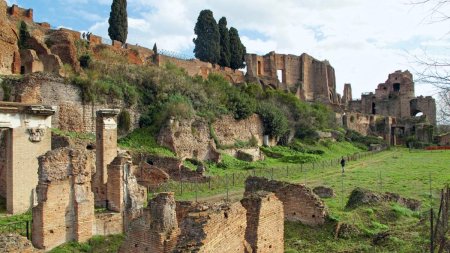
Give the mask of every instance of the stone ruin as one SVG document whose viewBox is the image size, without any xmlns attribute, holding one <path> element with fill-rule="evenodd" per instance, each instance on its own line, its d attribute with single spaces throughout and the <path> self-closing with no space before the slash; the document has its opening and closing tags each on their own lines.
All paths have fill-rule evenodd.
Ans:
<svg viewBox="0 0 450 253">
<path fill-rule="evenodd" d="M 50 151 L 39 157 L 39 179 L 37 189 L 37 204 L 33 209 L 33 243 L 35 247 L 47 250 L 69 241 L 85 242 L 94 235 L 104 235 L 122 233 L 130 221 L 141 215 L 141 210 L 146 199 L 146 189 L 138 184 L 136 178 L 133 174 L 134 166 L 130 155 L 126 153 L 117 154 L 117 127 L 115 119 L 117 112 L 113 110 L 103 110 L 98 112 L 97 129 L 97 139 L 96 151 L 84 149 L 65 147 Z M 102 212 L 95 212 L 96 207 L 104 208 Z"/>
<path fill-rule="evenodd" d="M 345 112 L 340 114 L 343 126 L 349 129 L 354 130 L 364 135 L 372 133 L 384 137 L 382 138 L 392 145 L 404 144 L 407 136 L 414 136 L 417 140 L 430 143 L 433 139 L 433 129 L 436 124 L 436 105 L 435 100 L 430 96 L 426 97 L 420 96 L 415 98 L 415 88 L 412 74 L 408 71 L 399 71 L 389 74 L 388 79 L 383 83 L 379 84 L 375 92 L 364 93 L 359 100 L 346 99 Z"/>
<path fill-rule="evenodd" d="M 174 201 L 174 193 L 160 193 L 143 209 L 142 216 L 132 221 L 128 227 L 125 241 L 119 252 L 123 253 L 132 252 L 150 252 L 154 253 L 177 252 L 261 252 L 265 253 L 284 252 L 284 220 L 299 221 L 305 224 L 314 226 L 324 224 L 327 213 L 323 203 L 311 190 L 302 185 L 267 180 L 262 178 L 252 177 L 245 182 L 247 186 L 243 199 L 238 203 L 220 202 L 216 203 L 180 202 Z"/>
<path fill-rule="evenodd" d="M 320 61 L 305 53 L 299 56 L 278 54 L 273 51 L 263 56 L 253 54 L 246 54 L 245 59 L 247 66 L 247 71 L 246 76 L 249 81 L 253 81 L 272 88 L 285 90 L 295 94 L 300 99 L 304 101 L 319 101 L 328 104 L 334 104 L 338 105 L 342 102 L 340 96 L 336 91 L 335 69 L 330 65 L 328 61 Z"/>
<path fill-rule="evenodd" d="M 247 194 L 259 191 L 264 191 L 273 192 L 283 204 L 284 208 L 284 216 L 287 221 L 300 221 L 301 223 L 313 226 L 324 224 L 328 213 L 324 203 L 311 189 L 301 184 L 295 184 L 256 177 L 248 177 L 245 183 L 245 191 L 244 196 L 247 196 Z"/>
</svg>

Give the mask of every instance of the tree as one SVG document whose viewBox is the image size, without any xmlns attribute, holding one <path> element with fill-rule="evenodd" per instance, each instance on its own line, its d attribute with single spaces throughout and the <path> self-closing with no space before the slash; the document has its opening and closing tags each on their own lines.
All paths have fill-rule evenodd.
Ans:
<svg viewBox="0 0 450 253">
<path fill-rule="evenodd" d="M 230 67 L 233 69 L 239 69 L 245 67 L 244 61 L 245 61 L 246 48 L 245 47 L 242 43 L 240 39 L 239 34 L 236 28 L 232 27 L 231 27 L 229 31 L 230 43 L 230 50 L 231 54 L 230 63 Z"/>
<path fill-rule="evenodd" d="M 115 40 L 124 43 L 126 42 L 128 32 L 127 9 L 127 4 L 126 0 L 113 0 L 111 7 L 110 17 L 108 21 L 109 23 L 108 33 L 111 40 Z"/>
<path fill-rule="evenodd" d="M 438 104 L 438 112 L 437 110 L 438 121 L 442 124 L 450 124 L 450 58 L 445 57 L 444 53 L 442 57 L 430 56 L 425 53 L 425 56 L 420 57 L 416 56 L 416 62 L 421 68 L 416 74 L 418 81 L 432 85 L 437 88 L 439 97 Z M 418 0 L 411 3 L 430 9 L 430 13 L 428 17 L 430 23 L 442 22 L 446 22 L 450 21 L 449 6 L 450 8 L 450 0 Z"/>
<path fill-rule="evenodd" d="M 213 12 L 209 10 L 202 10 L 200 13 L 195 26 L 194 31 L 198 38 L 194 38 L 193 41 L 195 45 L 194 51 L 195 57 L 202 61 L 209 62 L 214 64 L 219 62 L 220 56 L 220 35 L 218 26 L 213 16 Z"/>
<path fill-rule="evenodd" d="M 157 53 L 158 55 L 158 51 L 156 43 L 155 42 L 152 50 L 156 56 Z"/>
<path fill-rule="evenodd" d="M 222 17 L 219 21 L 218 25 L 220 36 L 220 56 L 219 65 L 226 67 L 230 67 L 231 54 L 230 49 L 230 44 L 229 31 L 227 27 L 227 21 L 225 17 Z"/>
</svg>

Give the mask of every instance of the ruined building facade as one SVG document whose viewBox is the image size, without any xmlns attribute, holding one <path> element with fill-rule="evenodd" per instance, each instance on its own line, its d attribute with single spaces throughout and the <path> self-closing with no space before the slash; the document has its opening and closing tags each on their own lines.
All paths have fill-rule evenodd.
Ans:
<svg viewBox="0 0 450 253">
<path fill-rule="evenodd" d="M 436 125 L 436 106 L 435 101 L 431 96 L 423 97 L 424 96 L 416 97 L 415 94 L 415 88 L 412 74 L 408 70 L 404 71 L 399 71 L 389 74 L 388 78 L 384 83 L 380 83 L 374 93 L 363 93 L 360 100 L 350 100 L 348 109 L 351 111 L 372 115 L 376 114 L 395 117 L 399 119 L 403 118 L 414 117 L 419 113 L 423 113 L 432 125 Z"/>
<path fill-rule="evenodd" d="M 267 85 L 277 89 L 287 90 L 295 94 L 301 99 L 305 101 L 319 101 L 328 104 L 340 104 L 340 96 L 336 91 L 336 81 L 334 68 L 330 65 L 328 61 L 320 61 L 305 53 L 299 56 L 279 54 L 271 52 L 263 56 L 253 54 L 247 54 L 245 58 L 247 66 L 247 71 L 246 76 L 249 81 L 257 82 L 263 85 Z"/>
</svg>

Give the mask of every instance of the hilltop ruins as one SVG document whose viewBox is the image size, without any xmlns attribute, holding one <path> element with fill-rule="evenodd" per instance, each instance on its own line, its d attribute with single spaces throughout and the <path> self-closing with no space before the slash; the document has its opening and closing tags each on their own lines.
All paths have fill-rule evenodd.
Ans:
<svg viewBox="0 0 450 253">
<path fill-rule="evenodd" d="M 335 70 L 328 61 L 320 61 L 306 54 L 298 56 L 269 53 L 263 56 L 252 54 L 246 56 L 247 72 L 225 68 L 194 59 L 182 59 L 153 52 L 148 48 L 113 41 L 109 44 L 100 37 L 92 34 L 85 40 L 79 32 L 66 29 L 52 29 L 50 24 L 33 22 L 33 9 L 23 9 L 15 5 L 8 7 L 4 0 L 0 0 L 0 75 L 12 75 L 25 74 L 24 78 L 16 80 L 13 88 L 0 87 L 0 132 L 0 196 L 6 199 L 8 214 L 21 214 L 32 208 L 33 222 L 33 245 L 38 248 L 48 250 L 68 241 L 84 242 L 94 235 L 125 233 L 127 239 L 119 252 L 213 252 L 262 252 L 283 252 L 284 220 L 296 221 L 312 226 L 324 224 L 327 213 L 326 206 L 312 190 L 301 184 L 292 184 L 251 177 L 247 180 L 245 196 L 240 202 L 212 204 L 175 201 L 173 193 L 160 193 L 145 206 L 148 189 L 168 180 L 206 180 L 202 172 L 192 171 L 183 166 L 183 159 L 221 161 L 215 140 L 224 145 L 233 144 L 236 139 L 247 140 L 252 138 L 260 145 L 275 145 L 276 141 L 264 135 L 262 119 L 256 114 L 242 121 L 226 116 L 214 122 L 215 136 L 211 135 L 208 123 L 201 119 L 170 120 L 157 138 L 158 143 L 174 152 L 177 157 L 137 157 L 117 147 L 117 116 L 121 110 L 131 114 L 132 128 L 137 128 L 141 110 L 122 101 L 108 101 L 104 103 L 84 103 L 80 88 L 64 81 L 67 66 L 76 71 L 80 71 L 79 50 L 87 50 L 100 60 L 104 52 L 118 56 L 130 64 L 162 66 L 171 63 L 186 70 L 188 75 L 206 78 L 212 73 L 221 75 L 232 84 L 254 82 L 266 89 L 278 89 L 292 93 L 303 101 L 325 103 L 335 111 L 337 124 L 365 135 L 377 134 L 393 145 L 404 143 L 406 136 L 415 136 L 422 141 L 430 141 L 436 120 L 436 104 L 432 97 L 415 97 L 413 77 L 410 72 L 395 71 L 372 93 L 363 94 L 360 100 L 354 100 L 350 84 L 345 84 L 342 96 L 336 92 Z M 51 128 L 80 133 L 95 133 L 95 142 L 72 143 L 60 136 L 52 136 Z M 225 151 L 234 156 L 244 153 L 250 161 L 264 159 L 259 148 L 236 148 Z M 19 48 L 20 27 L 16 24 L 24 21 L 30 29 L 26 48 Z M 424 116 L 415 117 L 420 111 Z"/>
</svg>

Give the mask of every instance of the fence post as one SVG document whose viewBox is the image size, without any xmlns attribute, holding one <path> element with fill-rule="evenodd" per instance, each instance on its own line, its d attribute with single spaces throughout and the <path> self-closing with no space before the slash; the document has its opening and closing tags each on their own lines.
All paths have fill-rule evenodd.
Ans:
<svg viewBox="0 0 450 253">
<path fill-rule="evenodd" d="M 211 189 L 211 178 L 213 177 L 209 177 L 208 183 L 208 187 L 210 191 Z"/>
<path fill-rule="evenodd" d="M 180 177 L 180 184 L 181 194 L 179 195 L 183 195 L 183 182 Z"/>
<path fill-rule="evenodd" d="M 275 179 L 274 178 L 274 170 L 272 166 L 271 171 L 271 180 Z"/>
<path fill-rule="evenodd" d="M 301 163 L 301 172 L 303 172 L 303 163 Z"/>
<path fill-rule="evenodd" d="M 195 184 L 196 187 L 195 188 L 195 198 L 197 203 L 198 201 L 198 182 L 196 179 Z"/>
<path fill-rule="evenodd" d="M 229 176 L 225 175 L 226 181 L 226 200 L 229 201 L 229 194 L 228 181 L 228 177 Z"/>
<path fill-rule="evenodd" d="M 235 175 L 233 172 L 232 177 L 233 182 L 232 180 L 233 183 L 233 186 L 235 186 Z"/>
<path fill-rule="evenodd" d="M 287 164 L 286 167 L 286 177 L 289 178 L 289 172 Z"/>
<path fill-rule="evenodd" d="M 27 239 L 30 239 L 29 232 L 29 222 L 27 219 L 26 224 L 26 235 Z"/>
</svg>

